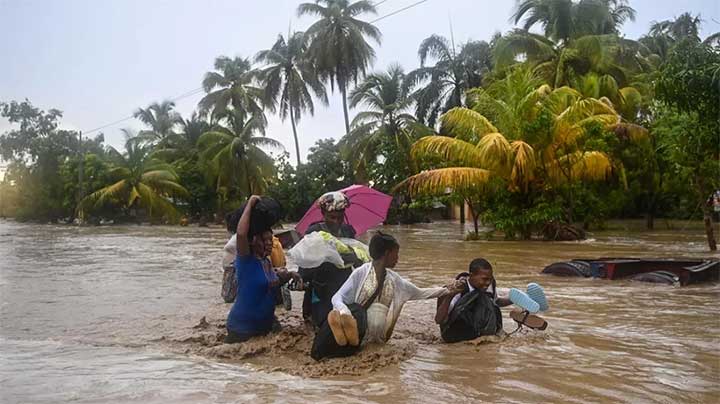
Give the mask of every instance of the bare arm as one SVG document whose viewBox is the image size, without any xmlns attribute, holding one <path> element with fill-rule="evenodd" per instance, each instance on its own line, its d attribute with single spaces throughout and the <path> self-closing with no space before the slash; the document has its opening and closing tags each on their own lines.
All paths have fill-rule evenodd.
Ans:
<svg viewBox="0 0 720 404">
<path fill-rule="evenodd" d="M 458 294 L 467 291 L 467 282 L 466 278 L 462 278 L 456 280 L 445 286 L 451 293 L 438 298 L 435 320 L 437 324 L 443 324 L 447 319 L 450 312 L 450 307 L 454 297 Z"/>
<path fill-rule="evenodd" d="M 494 302 L 500 307 L 505 307 L 509 306 L 513 304 L 508 297 L 497 297 L 496 301 Z"/>
<path fill-rule="evenodd" d="M 277 268 L 276 273 L 278 277 L 282 286 L 291 280 L 293 280 L 297 283 L 298 287 L 301 291 L 304 287 L 304 283 L 302 278 L 298 272 L 293 272 L 289 271 L 285 268 Z"/>
<path fill-rule="evenodd" d="M 346 305 L 354 302 L 358 289 L 361 285 L 363 272 L 359 269 L 355 269 L 340 288 L 333 296 L 331 300 L 334 309 L 343 314 L 350 314 L 350 310 Z"/>
<path fill-rule="evenodd" d="M 446 320 L 448 316 L 450 304 L 453 298 L 453 295 L 446 295 L 438 298 L 437 302 L 437 306 L 435 318 L 435 322 L 438 324 L 443 324 Z"/>
<path fill-rule="evenodd" d="M 248 236 L 252 210 L 255 205 L 260 199 L 258 195 L 254 195 L 249 198 L 245 208 L 239 221 L 236 233 L 237 253 L 238 256 L 248 256 L 251 252 Z"/>
</svg>

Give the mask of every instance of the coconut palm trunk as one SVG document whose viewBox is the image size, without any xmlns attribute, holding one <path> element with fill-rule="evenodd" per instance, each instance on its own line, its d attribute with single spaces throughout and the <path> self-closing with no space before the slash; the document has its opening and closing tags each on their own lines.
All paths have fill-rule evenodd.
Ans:
<svg viewBox="0 0 720 404">
<path fill-rule="evenodd" d="M 296 128 L 296 124 L 294 114 L 292 106 L 290 109 L 289 107 L 289 112 L 294 139 L 296 152 L 297 167 L 300 167 L 301 163 L 300 153 L 299 146 L 299 142 Z"/>
<path fill-rule="evenodd" d="M 347 101 L 347 96 L 346 87 L 344 83 L 341 88 L 341 92 L 343 105 L 344 119 L 346 131 L 347 136 L 350 132 L 350 127 L 348 110 Z"/>
</svg>

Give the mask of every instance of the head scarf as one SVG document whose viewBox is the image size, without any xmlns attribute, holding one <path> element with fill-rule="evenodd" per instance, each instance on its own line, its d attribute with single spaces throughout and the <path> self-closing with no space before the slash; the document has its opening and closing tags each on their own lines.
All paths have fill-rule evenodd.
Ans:
<svg viewBox="0 0 720 404">
<path fill-rule="evenodd" d="M 350 201 L 344 193 L 337 191 L 333 192 L 329 192 L 321 196 L 318 200 L 318 204 L 322 210 L 327 212 L 344 210 L 350 205 Z"/>
</svg>

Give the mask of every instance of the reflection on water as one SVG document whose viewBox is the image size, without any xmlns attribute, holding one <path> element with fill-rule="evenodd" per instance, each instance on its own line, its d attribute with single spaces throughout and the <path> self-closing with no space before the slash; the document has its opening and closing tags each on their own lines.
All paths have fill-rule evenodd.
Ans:
<svg viewBox="0 0 720 404">
<path fill-rule="evenodd" d="M 552 307 L 546 316 L 552 327 L 545 333 L 517 335 L 501 343 L 478 345 L 419 344 L 417 353 L 412 359 L 366 376 L 308 379 L 276 373 L 261 373 L 248 366 L 220 363 L 196 357 L 171 354 L 149 343 L 180 323 L 199 318 L 210 303 L 219 300 L 219 252 L 226 238 L 223 229 L 127 226 L 78 228 L 0 222 L 0 402 L 233 402 L 250 400 L 298 402 L 425 402 L 468 401 L 513 402 L 541 401 L 546 402 L 626 401 L 637 402 L 718 402 L 720 391 L 720 285 L 707 285 L 679 288 L 622 281 L 553 278 L 538 275 L 539 269 L 552 262 L 573 258 L 607 256 L 706 257 L 702 230 L 638 232 L 614 231 L 595 233 L 590 241 L 558 243 L 528 242 L 463 242 L 461 226 L 450 223 L 386 227 L 401 241 L 401 262 L 396 270 L 422 286 L 445 283 L 474 257 L 485 256 L 495 267 L 499 288 L 520 287 L 534 280 L 544 285 Z M 434 301 L 408 303 L 400 321 L 433 315 Z"/>
</svg>

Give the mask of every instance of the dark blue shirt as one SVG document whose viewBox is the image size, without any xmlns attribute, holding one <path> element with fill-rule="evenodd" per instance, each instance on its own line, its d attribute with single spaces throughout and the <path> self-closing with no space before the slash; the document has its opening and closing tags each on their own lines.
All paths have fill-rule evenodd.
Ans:
<svg viewBox="0 0 720 404">
<path fill-rule="evenodd" d="M 238 286 L 237 297 L 228 315 L 227 328 L 237 334 L 258 335 L 266 334 L 271 330 L 274 318 L 276 286 L 270 284 L 278 278 L 274 272 L 266 273 L 263 267 L 262 261 L 253 255 L 247 256 L 237 256 L 234 263 Z"/>
</svg>

